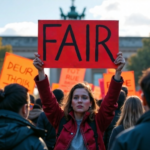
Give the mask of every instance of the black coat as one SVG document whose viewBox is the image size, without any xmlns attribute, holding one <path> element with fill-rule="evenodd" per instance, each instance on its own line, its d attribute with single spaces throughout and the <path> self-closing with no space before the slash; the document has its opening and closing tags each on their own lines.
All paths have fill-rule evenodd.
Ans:
<svg viewBox="0 0 150 150">
<path fill-rule="evenodd" d="M 117 136 L 118 135 L 123 131 L 124 131 L 124 129 L 123 125 L 119 125 L 119 126 L 114 128 L 112 132 L 110 137 L 108 146 L 108 150 L 110 150 L 115 140 L 115 139 Z"/>
<path fill-rule="evenodd" d="M 45 131 L 38 128 L 33 125 L 27 120 L 22 117 L 18 114 L 14 112 L 6 110 L 0 110 L 0 150 L 47 150 L 47 146 L 46 145 L 42 139 L 41 136 L 45 136 L 47 134 Z"/>
<path fill-rule="evenodd" d="M 110 136 L 112 132 L 112 131 L 114 128 L 116 124 L 116 123 L 118 120 L 121 113 L 120 109 L 118 109 L 115 111 L 115 115 L 111 123 L 107 129 L 106 130 L 104 134 L 104 137 L 103 138 L 106 149 L 107 150 L 108 148 L 108 147 Z"/>
<path fill-rule="evenodd" d="M 111 150 L 150 150 L 150 138 L 149 140 L 150 134 L 150 110 L 143 115 L 142 116 L 138 121 L 135 127 L 129 128 L 131 129 L 126 130 L 119 135 L 118 136 L 115 141 L 113 146 Z"/>
<path fill-rule="evenodd" d="M 44 112 L 42 112 L 39 117 L 37 122 L 37 126 L 40 128 L 45 129 L 43 130 L 47 130 L 47 136 L 42 139 L 45 141 L 45 142 L 49 150 L 55 149 L 54 148 L 56 141 L 56 135 L 55 130 L 48 120 Z"/>
</svg>

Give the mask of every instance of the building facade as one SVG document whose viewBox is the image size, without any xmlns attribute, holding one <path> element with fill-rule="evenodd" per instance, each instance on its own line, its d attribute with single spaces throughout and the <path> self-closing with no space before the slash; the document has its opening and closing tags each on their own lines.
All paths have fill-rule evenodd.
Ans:
<svg viewBox="0 0 150 150">
<path fill-rule="evenodd" d="M 12 45 L 13 53 L 17 55 L 31 59 L 34 59 L 34 53 L 38 51 L 38 38 L 36 37 L 28 37 L 10 36 L 4 36 L 3 38 L 2 36 L 2 41 L 3 45 L 8 45 L 8 44 Z M 127 61 L 128 57 L 137 52 L 137 50 L 143 46 L 142 39 L 146 37 L 119 37 L 119 51 L 123 52 L 123 54 Z M 85 79 L 84 80 L 95 85 L 98 85 L 98 82 L 97 82 L 99 78 L 102 78 L 103 73 L 106 72 L 106 69 L 86 69 Z M 50 83 L 58 83 L 61 71 L 61 69 L 53 68 L 54 69 L 50 69 Z"/>
</svg>

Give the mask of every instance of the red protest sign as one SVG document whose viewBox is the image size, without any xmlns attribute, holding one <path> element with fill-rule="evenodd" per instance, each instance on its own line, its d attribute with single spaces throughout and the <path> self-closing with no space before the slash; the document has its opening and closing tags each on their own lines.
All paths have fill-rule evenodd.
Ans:
<svg viewBox="0 0 150 150">
<path fill-rule="evenodd" d="M 73 85 L 79 82 L 83 82 L 84 80 L 85 73 L 86 69 L 82 69 L 64 68 L 63 70 L 62 68 L 59 84 L 59 88 L 63 90 L 65 92 L 63 93 L 68 93 Z"/>
<path fill-rule="evenodd" d="M 44 67 L 51 68 L 116 68 L 116 65 L 113 63 L 115 59 L 118 52 L 119 47 L 118 28 L 118 21 L 89 21 L 81 20 L 83 21 L 75 20 L 39 20 L 38 25 L 38 53 L 40 54 L 41 58 L 44 63 Z"/>
<path fill-rule="evenodd" d="M 35 86 L 34 78 L 38 73 L 37 69 L 33 66 L 33 60 L 28 59 L 23 57 L 18 56 L 11 53 L 6 53 L 0 78 L 0 88 L 4 88 L 7 85 L 13 83 L 17 83 L 27 88 L 28 89 L 30 94 L 32 94 Z"/>
<path fill-rule="evenodd" d="M 104 98 L 105 96 L 104 81 L 104 79 L 99 79 L 99 84 L 101 92 L 101 97 Z"/>
<path fill-rule="evenodd" d="M 94 98 L 98 100 L 100 100 L 102 98 L 101 93 L 100 87 L 98 86 L 94 86 L 94 92 L 93 90 L 94 96 Z"/>
<path fill-rule="evenodd" d="M 128 96 L 136 95 L 135 94 L 135 82 L 134 75 L 134 71 L 124 71 L 126 72 L 122 72 L 121 76 L 122 76 L 124 81 L 123 85 L 126 85 L 128 88 Z M 109 74 L 105 73 L 103 74 L 104 80 L 105 94 L 107 93 L 111 79 L 113 75 L 112 73 L 107 73 Z"/>
</svg>

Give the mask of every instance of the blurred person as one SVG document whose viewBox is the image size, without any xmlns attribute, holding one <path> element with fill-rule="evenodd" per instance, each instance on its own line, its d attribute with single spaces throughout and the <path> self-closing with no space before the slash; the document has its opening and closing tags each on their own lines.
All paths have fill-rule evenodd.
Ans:
<svg viewBox="0 0 150 150">
<path fill-rule="evenodd" d="M 44 142 L 40 137 L 45 136 L 46 132 L 37 128 L 27 120 L 29 114 L 30 108 L 30 97 L 28 93 L 28 90 L 22 86 L 18 84 L 10 84 L 5 87 L 4 90 L 0 90 L 0 150 L 47 150 L 46 144 Z"/>
<path fill-rule="evenodd" d="M 32 110 L 30 110 L 28 119 L 32 121 L 36 126 L 37 122 L 37 121 L 40 115 L 43 111 L 40 105 L 36 104 L 35 103 Z"/>
<path fill-rule="evenodd" d="M 37 126 L 40 128 L 45 129 L 43 130 L 47 130 L 47 136 L 42 139 L 45 141 L 45 142 L 49 150 L 53 150 L 56 142 L 56 133 L 54 128 L 50 123 L 47 118 L 44 112 L 42 112 L 39 117 L 37 122 Z M 56 89 L 54 90 L 53 91 L 53 92 L 59 105 L 61 106 L 61 101 L 63 100 L 64 96 L 64 94 L 62 90 L 60 89 Z"/>
<path fill-rule="evenodd" d="M 31 103 L 35 104 L 35 100 L 34 96 L 30 94 L 30 103 Z"/>
<path fill-rule="evenodd" d="M 135 96 L 131 96 L 129 97 L 128 97 L 123 106 L 123 108 L 122 108 L 120 117 L 116 124 L 116 127 L 114 128 L 110 137 L 109 145 L 108 146 L 108 150 L 110 150 L 114 141 L 118 134 L 127 129 L 134 126 L 139 118 L 141 117 L 144 112 L 144 107 L 143 109 L 142 101 L 138 98 L 140 97 Z"/>
<path fill-rule="evenodd" d="M 62 105 L 62 101 L 64 98 L 64 92 L 60 89 L 57 89 L 53 90 L 53 92 L 56 98 L 58 103 L 60 104 L 58 105 Z"/>
<path fill-rule="evenodd" d="M 113 130 L 115 126 L 117 121 L 118 121 L 119 118 L 121 113 L 121 109 L 126 99 L 126 95 L 124 91 L 122 90 L 121 89 L 119 96 L 117 103 L 118 103 L 118 107 L 115 111 L 115 115 L 111 123 L 107 129 L 106 130 L 104 134 L 104 137 L 103 138 L 106 149 L 107 150 L 108 148 L 109 141 L 112 131 Z"/>
<path fill-rule="evenodd" d="M 135 127 L 124 132 L 117 137 L 114 143 L 112 150 L 148 150 L 150 149 L 149 134 L 150 136 L 150 111 L 149 109 L 148 111 L 143 114 L 137 122 L 135 126 Z M 139 84 L 142 90 L 143 94 L 143 102 L 146 107 L 147 105 L 150 110 L 150 69 L 150 68 L 146 70 L 145 70 L 139 80 Z"/>
<path fill-rule="evenodd" d="M 128 87 L 125 85 L 123 85 L 121 89 L 125 92 L 127 98 L 128 94 Z"/>
<path fill-rule="evenodd" d="M 88 149 L 93 150 L 106 150 L 103 141 L 103 134 L 106 129 L 111 122 L 114 116 L 114 112 L 117 107 L 117 102 L 123 81 L 121 77 L 121 73 L 123 68 L 125 64 L 125 60 L 123 57 L 121 52 L 119 52 L 115 61 L 114 62 L 117 66 L 116 72 L 111 81 L 108 92 L 102 102 L 101 107 L 96 114 L 96 102 L 93 96 L 92 91 L 88 84 L 83 83 L 79 83 L 73 86 L 68 95 L 66 103 L 64 110 L 61 109 L 54 95 L 50 89 L 50 87 L 48 79 L 44 72 L 43 66 L 42 68 L 43 63 L 40 59 L 38 54 L 35 54 L 35 58 L 33 62 L 34 66 L 38 69 L 38 76 L 35 77 L 35 79 L 42 102 L 43 108 L 47 117 L 57 132 L 60 128 L 61 121 L 64 117 L 66 120 L 65 124 L 63 124 L 61 132 L 58 132 L 57 141 L 55 146 L 55 150 L 61 150 L 59 149 L 70 150 L 76 150 L 80 149 L 84 150 Z M 92 127 L 87 124 L 92 123 L 95 125 L 95 130 L 97 130 L 96 135 Z"/>
<path fill-rule="evenodd" d="M 99 100 L 96 101 L 96 102 L 99 107 L 100 107 L 103 100 L 101 99 Z"/>
<path fill-rule="evenodd" d="M 29 97 L 30 95 L 30 110 L 32 110 L 35 103 L 35 99 L 33 95 L 30 94 Z"/>
<path fill-rule="evenodd" d="M 143 102 L 143 105 L 145 112 L 149 111 L 149 106 L 147 104 L 145 97 L 143 93 L 141 93 L 141 97 Z"/>
<path fill-rule="evenodd" d="M 35 104 L 38 104 L 42 109 L 42 103 L 40 98 L 38 98 L 35 100 Z"/>
</svg>

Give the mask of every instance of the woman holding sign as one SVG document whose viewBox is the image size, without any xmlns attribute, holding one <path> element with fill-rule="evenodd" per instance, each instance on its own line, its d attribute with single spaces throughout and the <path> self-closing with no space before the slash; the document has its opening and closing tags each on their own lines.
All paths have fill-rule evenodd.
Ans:
<svg viewBox="0 0 150 150">
<path fill-rule="evenodd" d="M 47 117 L 56 130 L 57 134 L 57 141 L 54 149 L 57 150 L 106 150 L 103 141 L 103 134 L 106 129 L 111 122 L 114 116 L 114 112 L 117 107 L 117 102 L 120 91 L 123 83 L 123 79 L 121 77 L 121 73 L 123 68 L 125 64 L 125 60 L 121 52 L 117 54 L 117 59 L 113 62 L 118 66 L 115 74 L 112 78 L 107 95 L 104 98 L 98 113 L 96 113 L 96 102 L 93 96 L 92 91 L 89 85 L 84 83 L 79 83 L 75 85 L 70 91 L 68 95 L 66 105 L 64 111 L 60 108 L 58 103 L 50 88 L 47 76 L 45 75 L 43 67 L 42 68 L 43 63 L 40 59 L 40 56 L 37 54 L 35 54 L 35 58 L 33 64 L 38 70 L 39 74 L 35 77 L 35 81 L 37 85 L 42 102 L 44 111 Z"/>
</svg>

